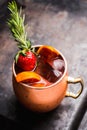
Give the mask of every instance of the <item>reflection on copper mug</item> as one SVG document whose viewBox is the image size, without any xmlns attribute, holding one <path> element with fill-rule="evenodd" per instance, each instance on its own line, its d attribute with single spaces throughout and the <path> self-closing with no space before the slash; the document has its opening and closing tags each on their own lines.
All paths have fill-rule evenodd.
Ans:
<svg viewBox="0 0 87 130">
<path fill-rule="evenodd" d="M 58 106 L 61 102 L 65 96 L 74 98 L 75 99 L 79 97 L 83 90 L 83 82 L 82 78 L 78 77 L 80 78 L 73 78 L 69 76 L 68 77 L 67 67 L 67 63 L 65 58 L 62 53 L 58 51 L 62 57 L 65 63 L 65 70 L 61 78 L 56 82 L 48 86 L 44 87 L 34 87 L 24 83 L 18 83 L 16 80 L 15 62 L 14 60 L 13 64 L 12 69 L 13 78 L 11 79 L 13 79 L 12 83 L 13 81 L 13 86 L 15 94 L 20 102 L 27 108 L 33 111 L 38 112 L 47 112 L 52 110 Z M 68 92 L 67 89 L 69 83 L 76 84 L 76 83 L 80 83 L 80 87 L 77 93 L 76 94 L 72 92 Z M 42 46 L 40 45 L 35 45 L 37 46 L 33 46 L 36 47 Z"/>
</svg>

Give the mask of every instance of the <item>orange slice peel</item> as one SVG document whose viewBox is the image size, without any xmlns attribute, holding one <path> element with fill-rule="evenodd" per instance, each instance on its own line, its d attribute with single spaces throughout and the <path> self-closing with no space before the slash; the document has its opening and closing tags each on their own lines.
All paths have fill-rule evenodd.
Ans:
<svg viewBox="0 0 87 130">
<path fill-rule="evenodd" d="M 51 46 L 47 45 L 45 45 L 41 46 L 37 51 L 37 54 L 39 54 L 48 60 L 52 59 L 58 56 L 59 54 L 59 53 L 56 49 Z"/>
<path fill-rule="evenodd" d="M 16 77 L 16 81 L 19 82 L 26 82 L 31 83 L 40 81 L 41 79 L 40 75 L 32 71 L 24 71 L 22 72 L 17 74 Z"/>
</svg>

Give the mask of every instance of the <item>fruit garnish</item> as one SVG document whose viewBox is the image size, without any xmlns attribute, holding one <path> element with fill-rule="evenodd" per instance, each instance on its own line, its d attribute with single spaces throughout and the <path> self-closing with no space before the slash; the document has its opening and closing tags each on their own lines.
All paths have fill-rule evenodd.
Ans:
<svg viewBox="0 0 87 130">
<path fill-rule="evenodd" d="M 32 71 L 25 71 L 18 73 L 16 76 L 17 83 L 18 82 L 25 82 L 32 83 L 40 81 L 41 79 L 40 75 L 39 75 L 36 73 Z"/>
<path fill-rule="evenodd" d="M 40 81 L 31 83 L 30 85 L 36 87 L 45 87 L 51 85 L 52 83 L 48 81 L 41 76 L 41 80 Z"/>
<path fill-rule="evenodd" d="M 59 55 L 58 51 L 51 46 L 47 45 L 45 45 L 41 46 L 37 51 L 37 54 L 40 54 L 44 59 L 49 60 L 50 60 L 58 56 Z"/>
<path fill-rule="evenodd" d="M 26 51 L 26 56 L 23 56 L 21 53 L 18 59 L 17 65 L 24 70 L 29 71 L 33 70 L 35 67 L 36 65 L 36 61 L 35 63 L 36 59 L 35 54 L 30 51 L 28 51 L 27 53 Z"/>
<path fill-rule="evenodd" d="M 21 8 L 19 13 L 17 6 L 17 5 L 15 1 L 13 1 L 10 3 L 9 1 L 8 8 L 10 11 L 10 17 L 8 21 L 8 25 L 11 31 L 14 38 L 17 43 L 19 50 L 15 57 L 16 64 L 22 69 L 26 71 L 26 70 L 30 70 L 29 71 L 34 69 L 36 65 L 37 61 L 37 59 L 33 49 L 31 47 L 31 42 L 32 41 L 28 40 L 25 26 L 24 24 L 25 20 L 25 15 L 22 16 L 22 10 Z"/>
<path fill-rule="evenodd" d="M 31 84 L 31 86 L 38 87 L 45 87 L 45 84 L 43 83 L 37 83 L 39 82 Z"/>
</svg>

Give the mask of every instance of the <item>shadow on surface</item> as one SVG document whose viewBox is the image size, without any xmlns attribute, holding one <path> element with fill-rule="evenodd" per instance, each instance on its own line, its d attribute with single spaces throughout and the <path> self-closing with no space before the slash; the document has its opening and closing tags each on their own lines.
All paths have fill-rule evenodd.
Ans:
<svg viewBox="0 0 87 130">
<path fill-rule="evenodd" d="M 6 28 L 7 26 L 7 21 L 9 17 L 8 3 L 14 0 L 4 0 L 2 3 L 0 0 L 0 32 Z M 22 8 L 25 8 L 25 5 L 22 3 L 17 2 L 17 0 L 15 0 L 19 8 L 20 7 L 22 6 Z"/>
<path fill-rule="evenodd" d="M 6 21 L 8 17 L 8 13 L 7 6 L 8 2 L 6 1 L 1 3 L 0 4 L 0 33 L 2 29 L 3 30 L 6 26 Z"/>
<path fill-rule="evenodd" d="M 39 130 L 43 130 L 43 125 L 45 130 L 45 128 L 48 129 L 49 124 L 50 126 L 53 125 L 53 120 L 60 120 L 64 113 L 64 111 L 68 111 L 69 110 L 71 106 L 69 105 L 65 105 L 61 104 L 55 109 L 49 112 L 45 113 L 41 113 L 33 112 L 29 110 L 24 107 L 16 100 L 14 102 L 12 101 L 13 102 L 12 105 L 16 107 L 12 108 L 14 107 L 9 107 L 9 111 L 8 116 L 9 118 L 11 114 L 15 115 L 15 117 L 12 117 L 13 119 L 14 120 L 18 123 L 23 125 L 23 126 L 28 128 L 33 129 L 35 128 Z M 13 109 L 15 109 L 15 110 L 13 114 Z"/>
</svg>

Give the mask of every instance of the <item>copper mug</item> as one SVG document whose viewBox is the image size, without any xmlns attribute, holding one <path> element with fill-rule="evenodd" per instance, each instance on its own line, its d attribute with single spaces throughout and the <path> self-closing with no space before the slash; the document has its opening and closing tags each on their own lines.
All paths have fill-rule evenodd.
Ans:
<svg viewBox="0 0 87 130">
<path fill-rule="evenodd" d="M 12 77 L 13 88 L 16 96 L 20 102 L 22 104 L 27 108 L 30 110 L 34 111 L 35 112 L 47 112 L 52 110 L 56 108 L 61 102 L 65 96 L 74 98 L 75 99 L 79 97 L 83 90 L 83 82 L 82 78 L 78 77 L 80 78 L 73 78 L 69 76 L 68 77 L 67 67 L 67 63 L 65 58 L 62 53 L 58 51 L 62 57 L 65 63 L 65 70 L 61 78 L 56 82 L 48 86 L 44 87 L 35 87 L 28 85 L 24 83 L 18 83 L 16 80 L 15 62 L 14 60 L 12 68 L 13 79 Z M 76 94 L 72 92 L 68 92 L 67 89 L 69 83 L 76 84 L 76 83 L 80 83 L 80 87 L 77 93 Z M 42 45 L 37 45 L 33 47 L 38 47 Z"/>
</svg>

